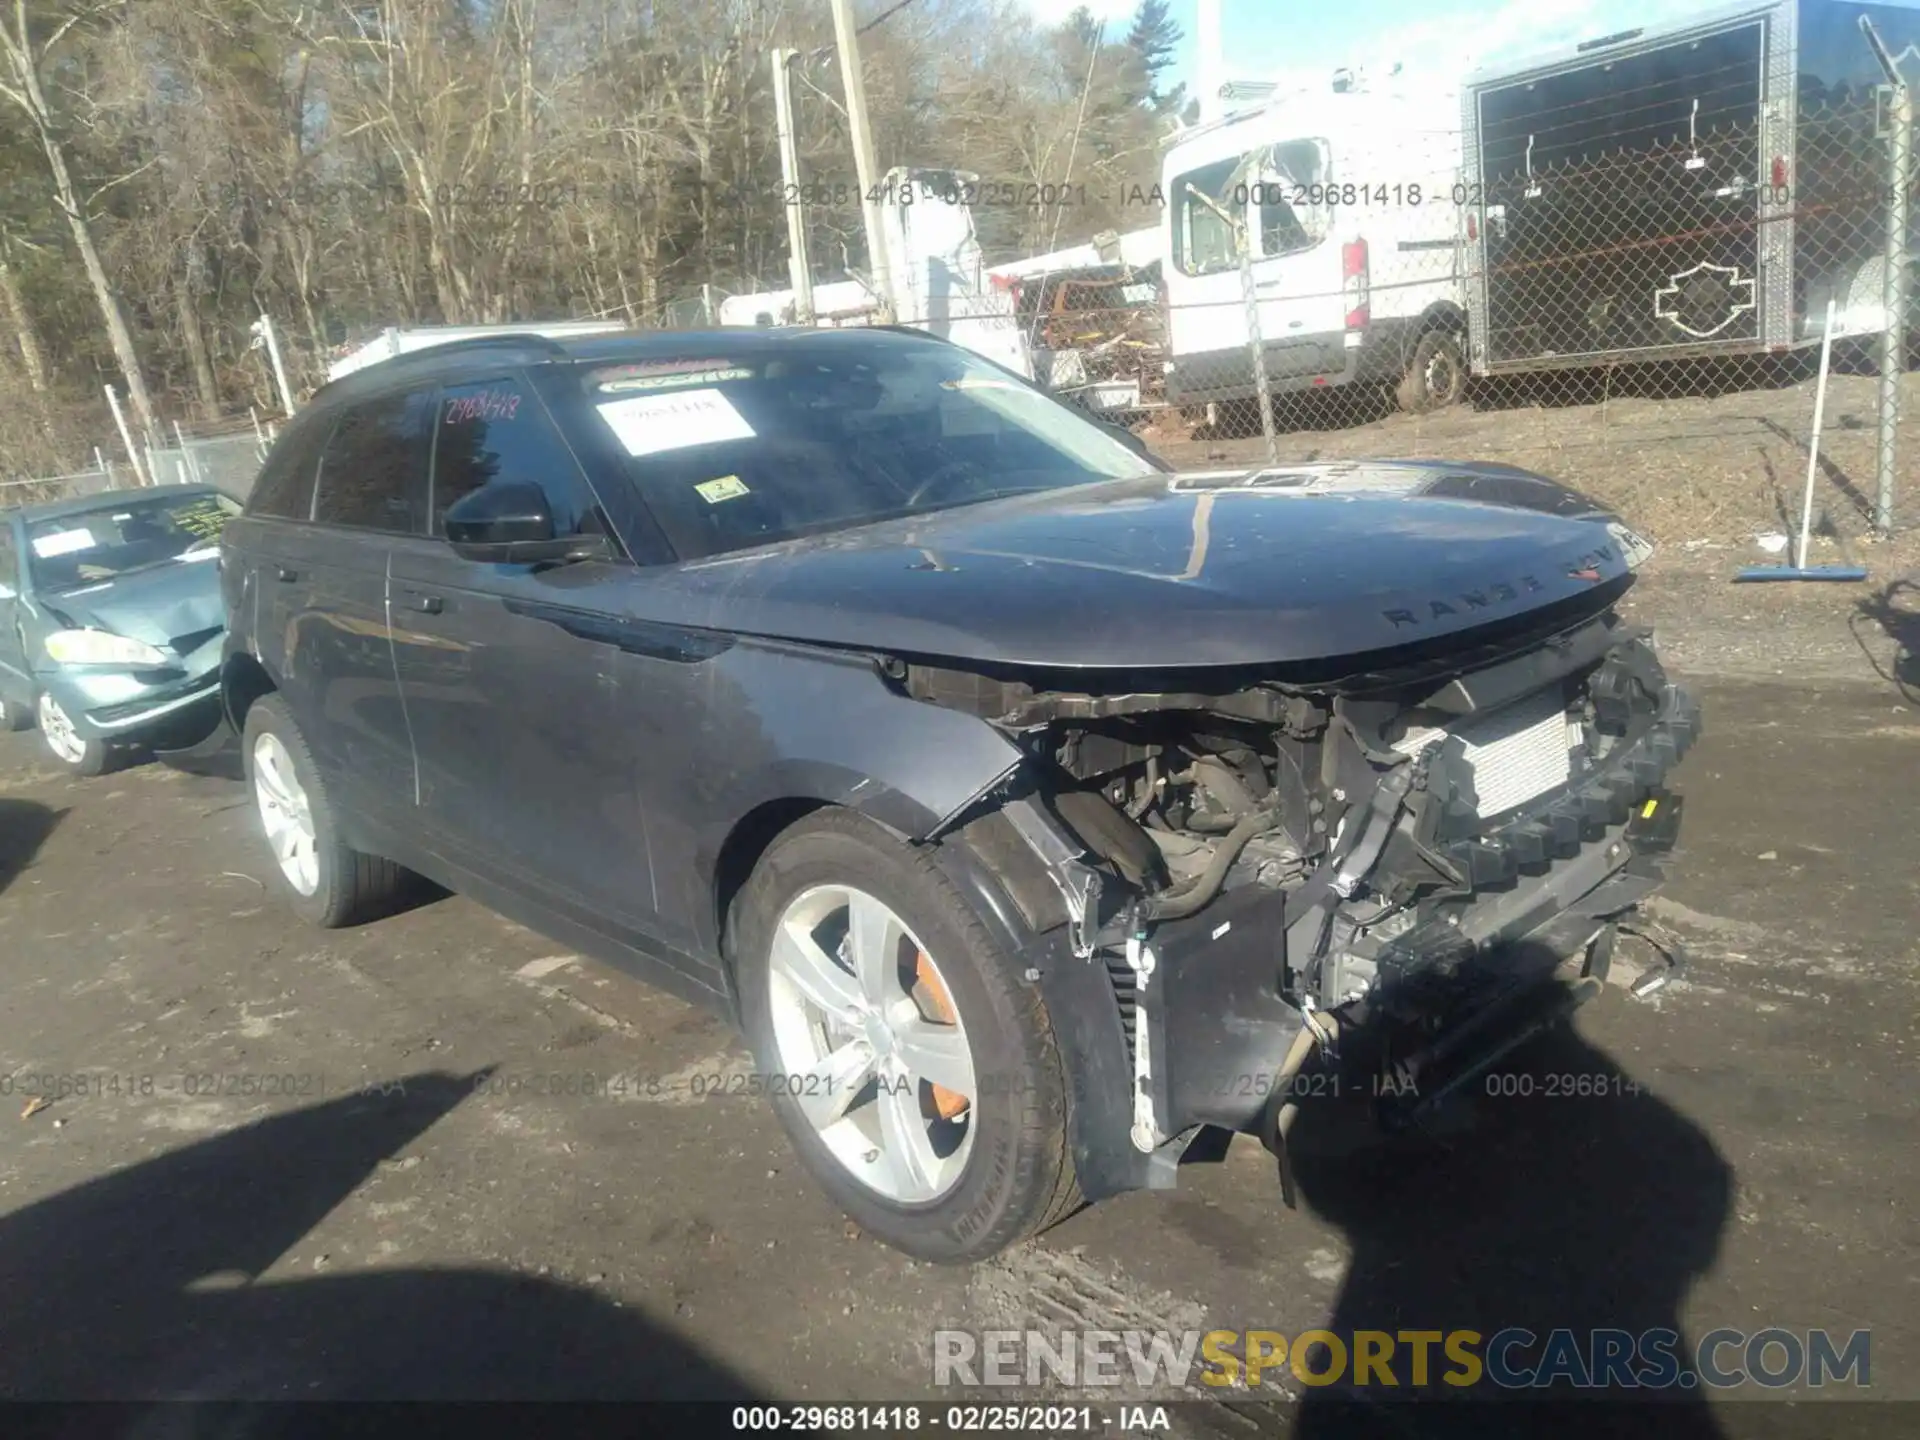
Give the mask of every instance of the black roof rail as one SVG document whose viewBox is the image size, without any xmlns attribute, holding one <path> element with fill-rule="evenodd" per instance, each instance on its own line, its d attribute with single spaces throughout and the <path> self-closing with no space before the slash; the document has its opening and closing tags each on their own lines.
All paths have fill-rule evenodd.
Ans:
<svg viewBox="0 0 1920 1440">
<path fill-rule="evenodd" d="M 426 354 L 444 355 L 448 353 L 499 347 L 536 348 L 550 355 L 564 357 L 569 353 L 557 339 L 529 330 L 524 332 L 505 332 L 491 335 L 473 336 L 426 345 L 373 363 L 382 364 Z M 371 365 L 360 368 L 370 370 Z"/>
<path fill-rule="evenodd" d="M 460 338 L 426 346 L 371 362 L 320 386 L 307 401 L 309 405 L 362 384 L 378 384 L 378 380 L 363 377 L 395 376 L 404 369 L 412 369 L 403 362 L 422 360 L 438 361 L 452 354 L 501 349 L 524 353 L 532 349 L 549 358 L 569 358 L 570 352 L 557 340 L 530 330 Z"/>
</svg>

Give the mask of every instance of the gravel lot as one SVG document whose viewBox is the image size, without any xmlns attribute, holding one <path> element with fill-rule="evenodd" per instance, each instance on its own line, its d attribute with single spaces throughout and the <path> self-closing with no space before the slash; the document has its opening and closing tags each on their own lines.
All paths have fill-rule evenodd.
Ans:
<svg viewBox="0 0 1920 1440">
<path fill-rule="evenodd" d="M 1713 565 L 1660 562 L 1634 600 L 1704 696 L 1709 734 L 1684 766 L 1685 845 L 1658 917 L 1692 945 L 1692 975 L 1645 1004 L 1612 991 L 1511 1063 L 1516 1073 L 1623 1075 L 1640 1093 L 1474 1100 L 1418 1166 L 1345 1149 L 1328 1116 L 1302 1118 L 1302 1213 L 1284 1211 L 1267 1156 L 1245 1142 L 1169 1195 L 1134 1195 L 1083 1213 L 1035 1244 L 973 1272 L 919 1267 L 857 1235 L 800 1172 L 762 1101 L 726 1089 L 748 1062 L 721 1025 L 452 897 L 345 933 L 302 930 L 265 887 L 269 867 L 239 786 L 150 765 L 89 783 L 56 776 L 31 733 L 0 742 L 0 1191 L 0 1395 L 43 1397 L 744 1397 L 894 1400 L 931 1398 L 930 1334 L 937 1327 L 1481 1328 L 1872 1329 L 1874 1396 L 1920 1401 L 1916 1244 L 1916 883 L 1911 836 L 1920 728 L 1897 588 L 1728 587 Z M 1686 1410 L 1681 1434 L 1735 1434 L 1758 1413 L 1744 1391 L 1706 1411 Z M 1223 1411 L 1190 1424 L 1256 1434 Z"/>
</svg>

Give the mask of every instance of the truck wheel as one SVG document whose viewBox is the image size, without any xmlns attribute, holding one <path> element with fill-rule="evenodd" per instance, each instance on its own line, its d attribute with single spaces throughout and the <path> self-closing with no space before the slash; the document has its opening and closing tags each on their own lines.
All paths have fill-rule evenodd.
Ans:
<svg viewBox="0 0 1920 1440">
<path fill-rule="evenodd" d="M 278 874 L 294 909 L 307 922 L 323 928 L 337 928 L 369 917 L 395 897 L 407 872 L 390 860 L 356 851 L 340 841 L 336 817 L 308 746 L 281 698 L 272 695 L 259 699 L 246 713 L 243 746 L 246 774 Z"/>
<path fill-rule="evenodd" d="M 1396 399 L 1401 409 L 1409 413 L 1426 413 L 1455 404 L 1464 397 L 1467 377 L 1467 366 L 1456 335 L 1443 330 L 1430 330 L 1421 336 L 1416 345 L 1404 376 L 1396 389 Z"/>
<path fill-rule="evenodd" d="M 859 816 L 831 810 L 802 821 L 775 841 L 740 894 L 729 924 L 744 1025 L 772 1104 L 803 1163 L 852 1220 L 891 1246 L 936 1264 L 981 1261 L 1058 1221 L 1081 1204 L 1067 1140 L 1067 1083 L 1046 1008 L 934 865 Z"/>
</svg>

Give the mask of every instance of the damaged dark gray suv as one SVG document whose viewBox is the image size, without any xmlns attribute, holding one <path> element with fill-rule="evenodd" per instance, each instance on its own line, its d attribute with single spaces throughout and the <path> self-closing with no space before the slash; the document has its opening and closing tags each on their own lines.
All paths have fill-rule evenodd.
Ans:
<svg viewBox="0 0 1920 1440">
<path fill-rule="evenodd" d="M 1478 464 L 1386 463 L 1175 475 L 1125 437 L 964 350 L 913 332 L 868 329 L 470 340 L 383 363 L 322 389 L 275 446 L 246 513 L 225 529 L 222 574 L 231 623 L 222 687 L 267 837 L 296 910 L 323 926 L 372 916 L 413 871 L 725 1015 L 748 1035 L 764 1089 L 810 1170 L 862 1227 L 934 1261 L 981 1259 L 1104 1195 L 1172 1185 L 1182 1155 L 1231 1131 L 1259 1137 L 1288 1185 L 1287 1130 L 1313 1076 L 1364 1066 L 1383 1117 L 1400 1124 L 1605 980 L 1616 924 L 1657 885 L 1677 810 L 1664 781 L 1697 732 L 1698 712 L 1615 608 L 1647 546 L 1587 500 L 1521 470 Z"/>
</svg>

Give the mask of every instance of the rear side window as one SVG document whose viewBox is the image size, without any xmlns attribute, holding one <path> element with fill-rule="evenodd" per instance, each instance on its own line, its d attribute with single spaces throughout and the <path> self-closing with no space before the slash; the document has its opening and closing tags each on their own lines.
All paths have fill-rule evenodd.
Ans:
<svg viewBox="0 0 1920 1440">
<path fill-rule="evenodd" d="M 404 534 L 417 533 L 416 501 L 423 458 L 419 395 L 400 394 L 366 402 L 345 412 L 321 454 L 313 518 L 322 523 Z"/>
<path fill-rule="evenodd" d="M 247 502 L 247 511 L 250 515 L 274 518 L 306 520 L 311 518 L 319 452 L 330 433 L 330 424 L 323 423 L 297 426 L 275 446 L 257 478 Z"/>
<path fill-rule="evenodd" d="M 1332 221 L 1327 180 L 1327 157 L 1325 143 L 1306 139 L 1276 144 L 1264 155 L 1253 197 L 1259 212 L 1260 254 L 1268 258 L 1318 246 L 1329 233 Z"/>
<path fill-rule="evenodd" d="M 443 536 L 446 509 L 464 496 L 493 481 L 537 483 L 545 490 L 558 535 L 600 533 L 603 529 L 593 497 L 569 448 L 555 431 L 538 399 L 516 378 L 501 378 L 448 387 L 441 393 L 435 430 L 431 534 Z"/>
</svg>

